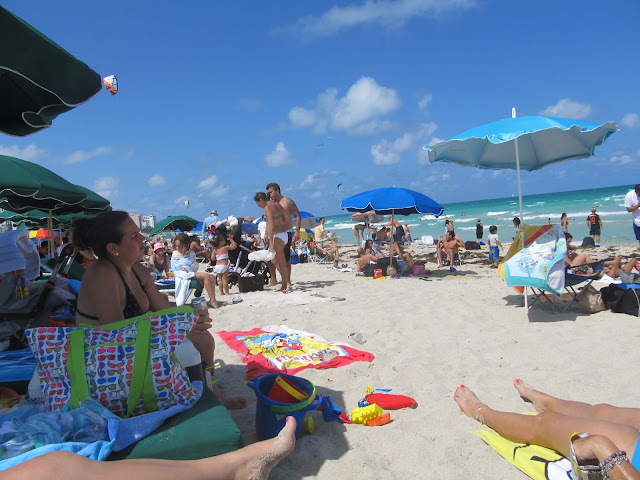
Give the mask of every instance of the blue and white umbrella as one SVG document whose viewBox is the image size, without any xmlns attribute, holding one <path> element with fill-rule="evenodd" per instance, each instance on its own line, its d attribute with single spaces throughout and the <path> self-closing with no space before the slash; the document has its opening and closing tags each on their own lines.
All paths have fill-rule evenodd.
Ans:
<svg viewBox="0 0 640 480">
<path fill-rule="evenodd" d="M 301 218 L 301 229 L 312 229 L 319 225 L 319 223 L 314 215 L 308 212 L 304 211 L 299 211 Z M 292 215 L 292 219 L 295 223 L 295 216 Z"/>
<path fill-rule="evenodd" d="M 374 212 L 379 215 L 408 215 L 418 213 L 428 213 L 439 216 L 443 213 L 444 209 L 441 205 L 427 196 L 419 192 L 403 188 L 391 187 L 386 187 L 363 192 L 345 199 L 341 203 L 341 209 L 351 212 Z"/>
</svg>

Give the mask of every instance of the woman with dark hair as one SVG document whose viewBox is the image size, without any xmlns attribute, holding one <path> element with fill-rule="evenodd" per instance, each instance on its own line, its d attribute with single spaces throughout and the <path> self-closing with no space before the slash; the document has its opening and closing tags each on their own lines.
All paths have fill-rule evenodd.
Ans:
<svg viewBox="0 0 640 480">
<path fill-rule="evenodd" d="M 97 258 L 86 271 L 83 277 L 77 300 L 76 316 L 78 323 L 97 327 L 172 307 L 173 306 L 165 295 L 159 292 L 147 270 L 140 262 L 144 252 L 144 237 L 127 212 L 119 211 L 103 212 L 92 218 L 76 220 L 73 225 L 73 244 L 79 249 L 92 251 Z M 205 365 L 213 368 L 215 342 L 208 330 L 212 323 L 207 312 L 202 312 L 187 338 L 191 341 L 200 354 Z M 247 400 L 243 397 L 224 397 L 214 384 L 214 391 L 227 408 L 244 408 Z"/>
</svg>

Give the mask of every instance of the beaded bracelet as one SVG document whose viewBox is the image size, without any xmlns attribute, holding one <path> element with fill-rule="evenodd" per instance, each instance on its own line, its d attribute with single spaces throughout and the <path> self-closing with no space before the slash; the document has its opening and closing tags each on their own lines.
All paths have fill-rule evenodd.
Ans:
<svg viewBox="0 0 640 480">
<path fill-rule="evenodd" d="M 630 462 L 624 451 L 620 451 L 611 455 L 601 463 L 601 467 L 602 475 L 603 480 L 609 480 L 609 472 L 616 466 L 621 464 L 626 461 L 626 462 Z"/>
<path fill-rule="evenodd" d="M 626 452 L 624 451 L 618 451 L 611 454 L 600 463 L 600 468 L 603 469 L 606 464 L 612 460 L 617 457 L 626 456 Z"/>
</svg>

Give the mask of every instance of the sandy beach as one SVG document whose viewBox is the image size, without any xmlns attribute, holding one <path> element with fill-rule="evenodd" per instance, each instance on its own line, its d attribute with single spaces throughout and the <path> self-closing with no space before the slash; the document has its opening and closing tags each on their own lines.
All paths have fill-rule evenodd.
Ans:
<svg viewBox="0 0 640 480">
<path fill-rule="evenodd" d="M 336 407 L 351 411 L 364 396 L 366 387 L 391 388 L 393 393 L 408 395 L 417 400 L 417 408 L 391 411 L 392 423 L 378 428 L 324 421 L 320 412 L 312 412 L 317 432 L 300 437 L 293 453 L 272 472 L 271 479 L 340 478 L 395 479 L 528 478 L 472 433 L 481 426 L 461 413 L 453 398 L 454 389 L 462 383 L 476 392 L 479 398 L 493 407 L 520 413 L 534 411 L 532 405 L 521 400 L 512 383 L 517 377 L 550 394 L 591 402 L 606 402 L 624 406 L 639 406 L 640 384 L 625 382 L 640 359 L 638 318 L 606 311 L 587 316 L 576 306 L 568 312 L 552 314 L 550 305 L 535 305 L 528 313 L 521 305 L 521 297 L 505 285 L 494 269 L 489 268 L 486 250 L 463 253 L 464 263 L 454 274 L 446 268 L 437 269 L 433 258 L 434 246 L 412 246 L 417 261 L 436 272 L 425 280 L 406 278 L 373 281 L 323 265 L 295 264 L 291 274 L 295 288 L 289 302 L 281 303 L 282 293 L 273 290 L 240 294 L 246 301 L 233 305 L 229 296 L 219 298 L 226 303 L 220 310 L 211 310 L 214 330 L 243 330 L 279 324 L 320 335 L 330 341 L 344 342 L 375 355 L 373 362 L 356 362 L 341 367 L 322 370 L 308 369 L 297 374 L 313 382 L 321 394 L 330 395 Z M 216 373 L 227 394 L 241 394 L 249 397 L 249 408 L 231 412 L 247 443 L 255 442 L 255 394 L 245 383 L 246 368 L 237 354 L 216 335 L 216 355 L 224 365 Z M 627 260 L 634 252 L 629 248 L 590 249 L 588 254 L 598 259 L 620 255 Z M 355 246 L 341 247 L 342 262 L 355 267 Z M 360 331 L 367 343 L 351 343 L 348 336 Z M 239 293 L 234 286 L 232 296 Z"/>
</svg>

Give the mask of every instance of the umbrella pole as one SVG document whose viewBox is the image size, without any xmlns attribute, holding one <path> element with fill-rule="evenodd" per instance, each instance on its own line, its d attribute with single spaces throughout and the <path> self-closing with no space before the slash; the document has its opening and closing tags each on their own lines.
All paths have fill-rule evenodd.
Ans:
<svg viewBox="0 0 640 480">
<path fill-rule="evenodd" d="M 48 256 L 52 258 L 53 256 L 52 248 L 52 244 L 54 239 L 53 227 L 52 214 L 52 210 L 49 210 L 49 214 L 47 222 L 47 227 L 49 236 L 48 247 L 48 253 L 47 251 Z"/>
<path fill-rule="evenodd" d="M 517 170 L 518 189 L 519 197 L 520 219 L 520 229 L 519 233 L 521 241 L 521 248 L 525 247 L 524 219 L 523 214 L 522 190 L 521 185 L 521 178 L 519 157 L 518 138 L 516 136 L 515 141 L 516 164 Z M 526 287 L 524 287 L 524 302 L 525 308 L 528 312 L 528 301 L 527 296 Z M 515 106 L 512 110 L 512 118 L 516 118 L 516 111 Z"/>
</svg>

